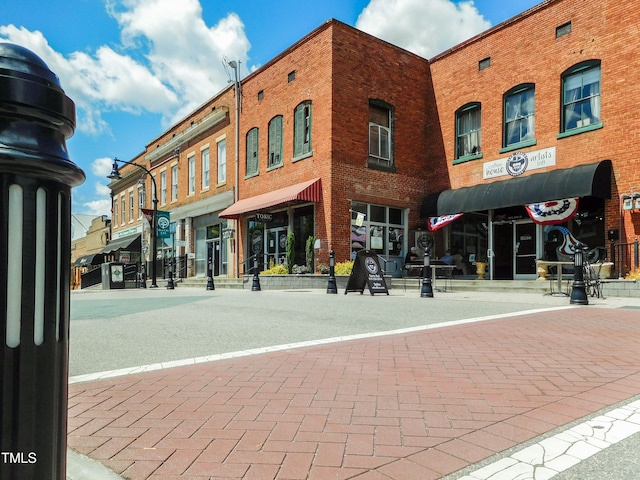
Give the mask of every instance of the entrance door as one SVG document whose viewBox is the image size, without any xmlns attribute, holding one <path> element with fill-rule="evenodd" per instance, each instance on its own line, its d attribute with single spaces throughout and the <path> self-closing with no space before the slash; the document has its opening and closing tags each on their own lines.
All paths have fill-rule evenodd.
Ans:
<svg viewBox="0 0 640 480">
<path fill-rule="evenodd" d="M 529 221 L 519 221 L 514 223 L 514 234 L 513 238 L 514 244 L 514 279 L 536 279 L 536 265 L 535 261 L 537 256 L 538 244 L 537 225 Z"/>
<path fill-rule="evenodd" d="M 272 260 L 274 264 L 286 264 L 286 249 L 287 229 L 281 227 L 279 228 L 270 229 L 266 231 L 265 246 L 266 262 L 267 268 L 271 263 Z"/>
<path fill-rule="evenodd" d="M 220 249 L 220 240 L 218 239 L 207 242 L 208 260 L 208 267 L 209 271 L 206 273 L 209 275 L 216 276 L 220 276 L 220 266 L 221 262 Z"/>
</svg>

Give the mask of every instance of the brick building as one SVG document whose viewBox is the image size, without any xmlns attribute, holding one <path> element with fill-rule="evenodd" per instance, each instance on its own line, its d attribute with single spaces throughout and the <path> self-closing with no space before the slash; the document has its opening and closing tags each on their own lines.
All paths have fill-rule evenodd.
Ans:
<svg viewBox="0 0 640 480">
<path fill-rule="evenodd" d="M 429 61 L 331 19 L 238 83 L 229 86 L 154 141 L 133 161 L 153 173 L 159 192 L 159 210 L 169 210 L 176 225 L 177 254 L 187 258 L 185 275 L 235 275 L 244 272 L 255 254 L 263 266 L 284 261 L 287 234 L 295 233 L 295 264 L 305 263 L 305 244 L 310 237 L 316 240 L 316 263 L 327 263 L 330 249 L 341 262 L 363 248 L 374 250 L 386 261 L 386 271 L 398 275 L 410 245 L 431 246 L 432 255 L 459 253 L 469 274 L 473 274 L 473 259 L 490 258 L 490 278 L 521 279 L 536 278 L 536 259 L 562 259 L 578 241 L 588 244 L 592 258 L 616 255 L 619 271 L 630 268 L 628 253 L 620 244 L 634 241 L 640 230 L 640 200 L 625 197 L 640 196 L 640 180 L 632 145 L 639 133 L 629 120 L 637 102 L 628 87 L 640 68 L 633 41 L 636 28 L 629 4 L 588 0 L 549 0 L 439 55 Z M 123 179 L 111 184 L 114 197 L 113 240 L 130 242 L 140 235 L 141 215 L 136 205 L 151 206 L 150 180 L 140 168 L 123 167 Z M 456 214 L 454 221 L 432 232 L 427 229 L 435 218 Z M 159 251 L 168 251 L 170 244 L 163 243 Z"/>
<path fill-rule="evenodd" d="M 434 235 L 440 248 L 458 252 L 465 258 L 488 255 L 492 264 L 492 278 L 536 278 L 535 258 L 560 259 L 569 247 L 562 242 L 577 240 L 587 244 L 593 257 L 616 256 L 619 270 L 630 268 L 625 249 L 612 249 L 611 241 L 633 242 L 640 231 L 638 209 L 627 211 L 621 208 L 620 196 L 640 196 L 640 176 L 633 146 L 639 130 L 630 119 L 638 102 L 628 89 L 640 71 L 640 64 L 633 41 L 637 27 L 629 3 L 585 0 L 549 0 L 429 60 L 439 121 L 429 133 L 430 138 L 442 138 L 443 152 L 430 164 L 433 173 L 422 209 L 423 218 L 464 212 L 463 216 Z M 524 208 L 530 205 L 549 220 L 553 213 L 569 215 L 575 206 L 572 199 L 577 199 L 577 214 L 557 226 L 534 223 Z"/>
<path fill-rule="evenodd" d="M 238 144 L 238 182 L 235 178 L 235 116 L 233 84 L 153 142 L 134 161 L 154 173 L 159 195 L 158 209 L 171 211 L 171 220 L 177 222 L 178 256 L 185 252 L 188 258 L 188 275 L 205 276 L 210 258 L 214 276 L 246 271 L 256 253 L 261 266 L 284 262 L 287 233 L 295 233 L 295 264 L 305 265 L 305 246 L 310 236 L 316 240 L 316 262 L 328 263 L 329 250 L 335 250 L 337 260 L 345 260 L 361 248 L 370 248 L 381 254 L 399 273 L 408 244 L 408 233 L 419 221 L 419 206 L 426 187 L 421 172 L 428 163 L 426 120 L 430 89 L 427 60 L 331 19 L 242 81 Z M 149 181 L 141 169 L 126 165 L 122 170 L 123 178 L 111 184 L 114 195 L 114 242 L 120 232 L 126 233 L 123 242 L 133 241 L 140 233 L 140 215 L 135 202 L 150 206 Z M 201 189 L 203 148 L 209 148 L 211 187 Z M 226 142 L 226 162 L 220 162 L 220 142 Z M 226 174 L 220 175 L 221 164 L 226 165 Z"/>
</svg>

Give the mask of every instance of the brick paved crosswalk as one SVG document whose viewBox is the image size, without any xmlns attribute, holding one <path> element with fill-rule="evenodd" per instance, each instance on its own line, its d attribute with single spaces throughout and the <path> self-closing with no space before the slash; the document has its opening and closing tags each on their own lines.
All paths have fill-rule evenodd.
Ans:
<svg viewBox="0 0 640 480">
<path fill-rule="evenodd" d="M 69 446 L 133 480 L 276 479 L 354 479 L 365 480 L 436 479 L 640 393 L 640 315 L 638 311 L 587 307 L 475 323 L 275 352 L 69 385 Z"/>
</svg>

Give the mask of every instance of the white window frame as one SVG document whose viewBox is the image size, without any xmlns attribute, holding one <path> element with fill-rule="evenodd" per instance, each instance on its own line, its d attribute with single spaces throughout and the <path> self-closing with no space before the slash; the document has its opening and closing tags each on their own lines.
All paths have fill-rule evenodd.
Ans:
<svg viewBox="0 0 640 480">
<path fill-rule="evenodd" d="M 205 190 L 210 187 L 210 151 L 208 145 L 201 149 L 202 176 L 202 189 Z"/>
<path fill-rule="evenodd" d="M 188 194 L 191 195 L 195 194 L 195 182 L 196 172 L 195 159 L 195 155 L 188 156 Z"/>
<path fill-rule="evenodd" d="M 226 138 L 222 138 L 217 140 L 217 185 L 224 184 L 226 181 L 226 167 L 227 163 L 226 158 L 226 154 L 227 150 L 226 145 Z"/>
<path fill-rule="evenodd" d="M 171 180 L 172 178 L 171 196 L 172 202 L 176 202 L 178 199 L 178 165 L 174 163 L 171 167 Z"/>
<path fill-rule="evenodd" d="M 160 203 L 161 205 L 165 205 L 167 200 L 167 180 L 166 169 L 160 172 L 160 185 L 161 183 L 160 190 L 161 190 L 160 197 Z"/>
</svg>

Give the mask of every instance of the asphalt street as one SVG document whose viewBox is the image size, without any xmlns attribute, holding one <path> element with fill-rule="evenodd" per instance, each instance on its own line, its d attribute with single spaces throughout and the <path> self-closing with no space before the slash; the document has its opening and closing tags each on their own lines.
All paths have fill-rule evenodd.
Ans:
<svg viewBox="0 0 640 480">
<path fill-rule="evenodd" d="M 164 289 L 82 292 L 72 293 L 70 337 L 70 376 L 122 368 L 305 341 L 384 331 L 452 321 L 473 317 L 512 313 L 541 308 L 569 307 L 568 299 L 528 294 L 520 295 L 464 293 L 436 293 L 433 298 L 420 298 L 418 292 L 393 292 L 389 295 L 361 295 L 357 293 L 330 295 L 318 290 L 273 291 L 225 290 L 221 289 L 212 291 L 185 288 L 168 291 Z"/>
</svg>

